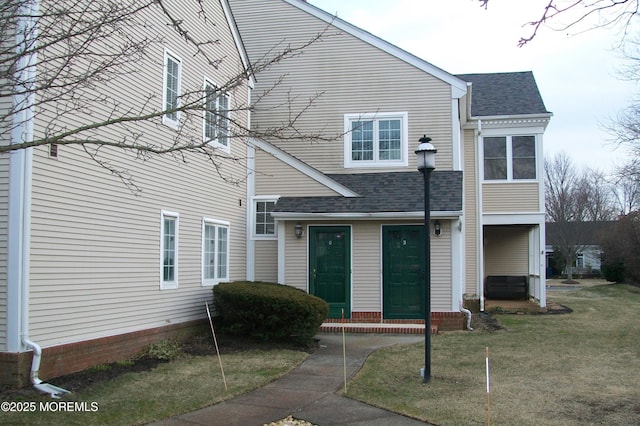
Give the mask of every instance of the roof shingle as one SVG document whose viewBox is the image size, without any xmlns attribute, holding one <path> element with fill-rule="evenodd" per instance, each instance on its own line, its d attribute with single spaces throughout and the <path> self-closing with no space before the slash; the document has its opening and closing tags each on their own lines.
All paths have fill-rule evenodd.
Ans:
<svg viewBox="0 0 640 426">
<path fill-rule="evenodd" d="M 532 72 L 520 72 L 476 74 L 465 74 L 457 75 L 458 78 L 472 83 L 472 95 L 471 116 L 492 116 L 538 114 L 548 114 Z"/>
<path fill-rule="evenodd" d="M 274 208 L 273 213 L 347 213 L 416 212 L 424 210 L 424 179 L 420 172 L 392 172 L 348 174 L 333 174 L 327 176 L 358 193 L 359 197 L 324 196 L 320 197 L 281 197 Z M 431 176 L 430 211 L 450 211 L 457 212 L 462 210 L 462 171 L 439 171 L 435 170 Z"/>
</svg>

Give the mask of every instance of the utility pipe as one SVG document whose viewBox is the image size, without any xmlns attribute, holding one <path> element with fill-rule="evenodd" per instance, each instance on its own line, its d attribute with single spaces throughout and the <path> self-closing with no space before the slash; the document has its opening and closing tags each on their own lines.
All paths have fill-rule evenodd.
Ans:
<svg viewBox="0 0 640 426">
<path fill-rule="evenodd" d="M 459 310 L 465 314 L 467 321 L 467 328 L 469 331 L 473 331 L 473 329 L 471 326 L 472 315 L 471 311 L 463 307 L 462 302 Z"/>
</svg>

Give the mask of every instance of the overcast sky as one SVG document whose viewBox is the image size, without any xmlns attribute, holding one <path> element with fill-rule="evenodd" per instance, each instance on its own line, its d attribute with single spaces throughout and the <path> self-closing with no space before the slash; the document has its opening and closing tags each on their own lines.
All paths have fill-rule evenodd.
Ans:
<svg viewBox="0 0 640 426">
<path fill-rule="evenodd" d="M 614 30 L 595 30 L 571 34 L 543 28 L 532 42 L 521 48 L 516 46 L 520 37 L 529 33 L 523 24 L 539 17 L 547 0 L 490 0 L 488 10 L 479 7 L 478 0 L 308 0 L 314 5 L 378 36 L 452 74 L 498 72 L 533 71 L 547 109 L 554 114 L 544 137 L 545 157 L 563 151 L 569 155 L 578 167 L 587 166 L 609 171 L 625 160 L 625 151 L 612 143 L 612 136 L 603 129 L 603 125 L 611 121 L 639 91 L 634 83 L 621 80 L 617 71 L 624 63 L 620 53 L 615 49 L 619 36 Z"/>
</svg>

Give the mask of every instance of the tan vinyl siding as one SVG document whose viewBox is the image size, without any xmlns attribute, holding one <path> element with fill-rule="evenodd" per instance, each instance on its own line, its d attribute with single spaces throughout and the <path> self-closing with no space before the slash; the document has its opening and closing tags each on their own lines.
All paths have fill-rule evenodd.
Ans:
<svg viewBox="0 0 640 426">
<path fill-rule="evenodd" d="M 255 280 L 258 281 L 277 282 L 278 278 L 278 271 L 277 264 L 278 266 L 277 251 L 277 241 L 270 240 L 266 241 L 255 241 Z"/>
<path fill-rule="evenodd" d="M 522 183 L 511 182 L 507 183 L 487 183 L 483 184 L 483 213 L 501 212 L 539 212 L 539 184 L 536 182 L 530 182 Z"/>
<path fill-rule="evenodd" d="M 473 130 L 465 130 L 463 135 L 464 151 L 464 213 L 465 263 L 465 273 L 466 281 L 464 291 L 468 296 L 477 295 L 478 267 L 478 218 L 477 167 L 475 135 Z"/>
<path fill-rule="evenodd" d="M 185 158 L 157 157 L 144 161 L 135 160 L 135 155 L 114 150 L 104 150 L 102 158 L 120 169 L 129 169 L 142 193 L 134 194 L 117 178 L 94 162 L 78 147 L 61 146 L 58 159 L 49 158 L 45 148 L 34 150 L 30 301 L 30 331 L 32 338 L 45 347 L 177 323 L 204 317 L 204 301 L 211 299 L 211 287 L 202 287 L 202 221 L 204 217 L 229 222 L 229 279 L 245 280 L 246 226 L 246 187 L 223 182 L 219 175 L 244 182 L 246 167 L 244 162 L 219 160 L 222 168 L 216 170 L 207 159 L 188 153 Z M 135 111 L 151 95 L 155 101 L 153 108 L 161 108 L 163 47 L 182 57 L 182 90 L 199 90 L 205 76 L 219 84 L 236 75 L 241 66 L 232 38 L 218 2 L 204 2 L 216 26 L 189 27 L 199 36 L 209 30 L 211 39 L 221 38 L 214 55 L 225 59 L 217 70 L 206 65 L 204 59 L 185 47 L 183 39 L 173 33 L 165 33 L 166 44 L 150 46 L 152 56 L 147 63 L 140 63 L 135 74 L 108 82 L 108 92 Z M 178 236 L 178 289 L 160 290 L 161 210 L 179 213 Z M 135 127 L 151 140 L 167 143 L 176 135 L 175 131 L 161 124 L 159 118 L 153 123 L 138 123 Z M 94 120 L 109 109 L 96 104 L 91 115 L 70 115 L 60 121 L 71 127 Z M 37 114 L 36 136 L 41 134 L 55 115 L 50 108 Z M 244 83 L 231 91 L 231 105 L 246 104 L 248 86 Z M 231 140 L 231 155 L 238 158 L 246 157 L 246 145 L 240 140 Z M 197 119 L 183 128 L 197 139 L 202 137 L 202 121 Z M 194 20 L 196 11 L 180 5 L 184 10 L 181 16 L 188 23 Z M 116 129 L 103 129 L 103 137 L 116 139 L 123 135 Z M 246 112 L 233 112 L 232 120 L 247 123 Z M 157 22 L 158 28 L 151 26 L 146 31 L 167 31 L 164 23 Z"/>
<path fill-rule="evenodd" d="M 528 246 L 529 230 L 525 227 L 489 226 L 485 228 L 485 276 L 494 275 L 528 275 Z"/>
<path fill-rule="evenodd" d="M 362 222 L 354 225 L 352 232 L 352 245 L 353 249 L 352 258 L 352 310 L 356 312 L 379 312 L 381 308 L 382 289 L 381 276 L 382 270 L 381 261 L 382 257 L 381 252 L 381 224 L 377 222 Z"/>
<path fill-rule="evenodd" d="M 286 262 L 284 266 L 285 270 L 285 284 L 295 287 L 308 292 L 309 291 L 307 270 L 308 272 L 308 232 L 307 223 L 302 223 L 305 235 L 299 239 L 295 237 L 294 230 L 295 222 L 287 221 L 284 226 L 285 230 L 285 256 Z"/>
<path fill-rule="evenodd" d="M 288 47 L 302 46 L 318 34 L 325 32 L 320 40 L 305 48 L 302 54 L 285 60 L 258 74 L 256 92 L 269 88 L 282 77 L 281 83 L 265 98 L 260 101 L 252 118 L 252 125 L 257 131 L 280 127 L 294 115 L 308 106 L 308 100 L 318 96 L 310 107 L 295 122 L 296 131 L 306 135 L 319 134 L 328 140 L 314 142 L 295 140 L 295 132 L 290 132 L 291 139 L 271 141 L 284 150 L 326 173 L 344 173 L 344 114 L 399 112 L 408 112 L 408 166 L 398 170 L 415 170 L 415 151 L 420 137 L 427 132 L 438 150 L 438 167 L 444 169 L 452 168 L 452 140 L 451 87 L 442 81 L 359 39 L 327 25 L 327 23 L 282 1 L 273 1 L 259 13 L 254 12 L 261 2 L 256 1 L 231 1 L 232 7 L 250 57 L 257 63 L 268 51 L 275 52 Z M 378 168 L 371 169 L 355 168 L 348 170 L 354 173 L 385 170 Z"/>
<path fill-rule="evenodd" d="M 6 350 L 7 334 L 7 260 L 8 218 L 9 168 L 10 170 L 10 154 L 0 154 L 0 351 Z M 8 119 L 4 120 L 0 119 L 0 145 L 2 146 L 11 144 L 11 138 L 10 123 Z M 6 117 L 11 110 L 13 100 L 11 96 L 0 97 L 0 117 Z M 6 87 L 8 83 L 7 79 L 0 81 L 0 87 Z"/>
<path fill-rule="evenodd" d="M 431 239 L 431 308 L 433 312 L 450 312 L 452 304 L 452 259 L 451 236 L 451 225 L 450 221 L 441 220 L 441 236 L 436 236 L 432 234 Z"/>
<path fill-rule="evenodd" d="M 262 151 L 256 151 L 256 195 L 304 196 L 334 196 L 338 194 L 324 185 L 306 175 L 269 154 Z"/>
</svg>

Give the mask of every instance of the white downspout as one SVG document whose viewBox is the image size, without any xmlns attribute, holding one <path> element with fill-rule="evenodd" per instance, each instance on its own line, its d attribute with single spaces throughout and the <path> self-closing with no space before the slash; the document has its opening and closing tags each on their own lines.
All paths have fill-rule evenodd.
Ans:
<svg viewBox="0 0 640 426">
<path fill-rule="evenodd" d="M 471 326 L 472 315 L 471 311 L 463 307 L 462 302 L 459 310 L 465 314 L 467 321 L 467 328 L 469 331 L 473 331 L 473 329 Z"/>
<path fill-rule="evenodd" d="M 13 341 L 12 345 L 16 346 L 23 345 L 32 349 L 34 353 L 30 375 L 31 381 L 36 389 L 49 394 L 55 399 L 70 391 L 42 382 L 39 378 L 39 369 L 42 353 L 41 347 L 29 339 L 29 303 L 30 233 L 32 186 L 32 174 L 33 154 L 32 147 L 11 152 L 9 199 L 9 271 L 8 276 L 15 291 L 15 297 L 19 297 L 18 306 L 19 312 L 12 316 L 19 321 L 18 327 L 20 342 Z M 35 51 L 37 39 L 37 24 L 39 9 L 39 0 L 31 0 L 22 5 L 19 16 L 27 16 L 17 21 L 16 38 L 17 54 L 21 55 L 17 65 L 16 76 L 16 87 L 13 106 L 16 112 L 13 118 L 12 143 L 18 143 L 33 140 L 34 132 L 34 106 L 35 100 L 37 51 Z"/>
</svg>

